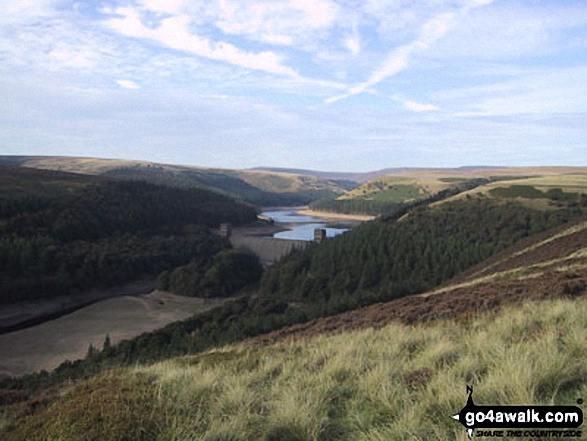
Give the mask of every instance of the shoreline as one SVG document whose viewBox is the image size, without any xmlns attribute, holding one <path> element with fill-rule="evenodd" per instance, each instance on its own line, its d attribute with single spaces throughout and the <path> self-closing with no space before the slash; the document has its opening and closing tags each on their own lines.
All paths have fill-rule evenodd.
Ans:
<svg viewBox="0 0 587 441">
<path fill-rule="evenodd" d="M 297 214 L 330 220 L 343 220 L 363 222 L 372 220 L 376 218 L 376 216 L 356 214 L 348 214 L 328 212 L 318 211 L 311 210 L 308 206 L 300 207 L 295 210 Z"/>
<path fill-rule="evenodd" d="M 31 300 L 0 306 L 0 335 L 33 327 L 69 314 L 98 302 L 118 297 L 129 296 L 138 296 L 151 293 L 155 289 L 156 281 L 155 277 L 148 277 L 109 288 L 96 289 L 76 294 L 69 294 L 46 299 Z"/>
</svg>

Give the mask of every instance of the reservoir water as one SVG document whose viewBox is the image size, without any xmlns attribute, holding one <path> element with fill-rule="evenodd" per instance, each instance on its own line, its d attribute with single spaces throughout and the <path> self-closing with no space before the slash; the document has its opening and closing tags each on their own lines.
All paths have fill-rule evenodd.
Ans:
<svg viewBox="0 0 587 441">
<path fill-rule="evenodd" d="M 326 229 L 326 237 L 332 237 L 345 232 L 351 228 L 345 228 L 341 225 L 336 227 L 330 226 L 328 221 L 304 215 L 298 214 L 295 209 L 284 209 L 286 210 L 267 211 L 262 213 L 263 216 L 273 219 L 276 225 L 283 224 L 284 228 L 288 228 L 288 230 L 274 234 L 274 238 L 293 240 L 301 240 L 312 241 L 314 237 L 314 229 Z"/>
</svg>

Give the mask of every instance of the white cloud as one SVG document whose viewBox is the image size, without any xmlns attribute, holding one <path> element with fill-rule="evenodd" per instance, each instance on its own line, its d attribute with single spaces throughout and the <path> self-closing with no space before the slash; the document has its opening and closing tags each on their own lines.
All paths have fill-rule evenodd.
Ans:
<svg viewBox="0 0 587 441">
<path fill-rule="evenodd" d="M 260 36 L 261 41 L 274 45 L 281 45 L 288 46 L 292 44 L 293 40 L 291 36 L 280 34 L 264 34 Z"/>
<path fill-rule="evenodd" d="M 587 65 L 562 69 L 552 69 L 520 74 L 518 78 L 485 86 L 471 87 L 442 92 L 434 95 L 436 99 L 444 101 L 446 105 L 460 109 L 455 112 L 455 116 L 498 116 L 531 115 L 582 114 L 587 107 L 587 95 L 584 79 L 587 75 Z"/>
<path fill-rule="evenodd" d="M 338 17 L 338 6 L 326 0 L 261 0 L 246 2 L 231 0 L 221 0 L 213 7 L 209 8 L 208 13 L 215 25 L 225 33 L 243 36 L 250 40 L 280 45 L 304 44 L 318 37 L 320 31 L 333 25 Z"/>
<path fill-rule="evenodd" d="M 326 103 L 331 103 L 366 91 L 371 87 L 379 83 L 388 77 L 393 76 L 407 68 L 409 64 L 410 57 L 415 51 L 428 49 L 436 40 L 440 38 L 447 32 L 449 24 L 452 20 L 455 14 L 441 14 L 424 24 L 420 37 L 411 43 L 400 47 L 391 52 L 382 65 L 370 74 L 368 80 L 360 84 L 349 89 L 348 93 L 343 95 L 333 97 L 326 100 Z"/>
<path fill-rule="evenodd" d="M 37 13 L 41 11 L 47 11 L 54 1 L 48 0 L 4 0 L 2 6 L 0 6 L 0 10 L 5 14 L 12 15 L 17 15 L 33 13 Z"/>
<path fill-rule="evenodd" d="M 190 33 L 189 29 L 190 19 L 187 15 L 174 16 L 163 19 L 159 27 L 152 29 L 142 24 L 139 12 L 132 8 L 118 8 L 115 12 L 123 18 L 111 18 L 106 23 L 108 27 L 126 36 L 151 39 L 169 48 L 187 52 L 209 59 L 224 61 L 242 67 L 283 75 L 295 76 L 296 74 L 294 70 L 282 64 L 282 57 L 273 52 L 269 51 L 254 53 L 244 51 L 229 43 L 223 42 L 212 43 L 209 39 Z"/>
<path fill-rule="evenodd" d="M 139 89 L 140 87 L 139 85 L 134 82 L 130 80 L 126 80 L 120 79 L 116 81 L 117 83 L 121 88 L 134 90 L 135 89 Z"/>
<path fill-rule="evenodd" d="M 495 60 L 513 59 L 525 56 L 547 55 L 556 52 L 573 41 L 564 35 L 565 31 L 587 25 L 587 8 L 564 6 L 555 8 L 548 5 L 531 7 L 511 2 L 495 3 L 492 8 L 481 8 L 470 13 L 467 19 L 454 28 L 448 37 L 438 44 L 434 56 L 443 59 L 451 59 L 460 58 L 464 59 Z"/>
</svg>

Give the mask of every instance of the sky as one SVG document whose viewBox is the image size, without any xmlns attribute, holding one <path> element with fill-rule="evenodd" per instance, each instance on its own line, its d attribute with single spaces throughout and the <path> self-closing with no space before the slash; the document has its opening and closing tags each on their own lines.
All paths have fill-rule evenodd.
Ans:
<svg viewBox="0 0 587 441">
<path fill-rule="evenodd" d="M 0 0 L 0 155 L 58 155 L 149 160 L 155 162 L 224 168 L 289 167 L 335 171 L 365 171 L 393 167 L 587 165 L 587 2 L 567 0 L 248 0 L 145 0 L 121 1 Z"/>
</svg>

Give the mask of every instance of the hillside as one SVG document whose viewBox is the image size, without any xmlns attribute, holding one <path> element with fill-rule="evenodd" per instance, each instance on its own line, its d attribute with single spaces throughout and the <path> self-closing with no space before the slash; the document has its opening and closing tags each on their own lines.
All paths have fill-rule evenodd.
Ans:
<svg viewBox="0 0 587 441">
<path fill-rule="evenodd" d="M 61 197 L 93 184 L 104 182 L 108 180 L 97 176 L 89 176 L 72 173 L 68 173 L 50 170 L 38 170 L 31 168 L 16 166 L 6 166 L 0 165 L 0 198 L 19 198 L 28 197 L 32 198 L 45 197 Z"/>
<path fill-rule="evenodd" d="M 517 201 L 527 206 L 539 209 L 549 209 L 563 205 L 582 204 L 587 200 L 587 173 L 580 173 L 576 171 L 567 173 L 554 175 L 542 175 L 531 177 L 521 177 L 512 180 L 505 178 L 499 181 L 488 183 L 471 190 L 463 192 L 445 200 L 437 203 L 437 205 L 447 202 L 469 198 L 485 198 L 504 201 Z"/>
<path fill-rule="evenodd" d="M 476 404 L 529 405 L 557 404 L 572 405 L 587 393 L 587 348 L 585 332 L 587 328 L 587 218 L 583 218 L 522 240 L 446 283 L 442 288 L 295 326 L 238 345 L 226 346 L 198 355 L 175 358 L 150 366 L 116 369 L 58 392 L 50 391 L 41 396 L 5 392 L 0 398 L 13 404 L 4 408 L 0 431 L 4 439 L 45 439 L 48 435 L 89 439 L 130 439 L 279 440 L 369 440 L 408 439 L 441 441 L 469 439 L 463 427 L 449 418 L 466 403 L 465 385 L 474 385 Z M 547 438 L 518 437 L 525 440 Z"/>
<path fill-rule="evenodd" d="M 458 200 L 463 198 L 482 195 L 498 199 L 527 199 L 527 205 L 540 209 L 548 208 L 547 199 L 564 201 L 569 199 L 564 193 L 577 193 L 575 199 L 580 200 L 578 195 L 587 193 L 587 169 L 583 168 L 556 167 L 512 168 L 501 169 L 488 167 L 455 169 L 394 169 L 391 173 L 377 177 L 358 186 L 333 199 L 316 201 L 312 205 L 312 209 L 346 213 L 363 213 L 372 215 L 393 213 L 408 205 L 412 205 L 436 199 L 445 200 Z"/>
<path fill-rule="evenodd" d="M 214 169 L 151 163 L 144 161 L 116 160 L 110 159 L 63 157 L 34 157 L 0 156 L 0 164 L 21 166 L 31 168 L 126 179 L 141 180 L 157 184 L 185 188 L 198 188 L 210 190 L 244 201 L 261 206 L 294 205 L 305 205 L 316 199 L 338 196 L 355 184 L 348 181 L 329 180 L 314 176 L 308 176 L 292 173 L 246 170 Z"/>
<path fill-rule="evenodd" d="M 361 225 L 351 232 L 329 240 L 324 243 L 293 251 L 281 261 L 268 269 L 261 279 L 258 295 L 238 299 L 210 312 L 201 314 L 103 350 L 74 363 L 66 361 L 48 376 L 36 375 L 0 384 L 0 388 L 5 387 L 29 388 L 44 387 L 69 379 L 92 375 L 106 367 L 156 362 L 173 356 L 201 352 L 223 344 L 232 343 L 321 317 L 329 316 L 387 300 L 408 298 L 436 288 L 465 270 L 527 237 L 573 220 L 583 212 L 579 207 L 539 211 L 514 203 L 505 205 L 488 201 L 464 200 L 433 209 L 422 207 L 413 210 L 408 219 L 398 222 L 393 218 L 384 218 Z M 200 285 L 199 277 L 183 279 L 183 269 L 177 282 Z M 186 267 L 185 275 L 192 270 Z"/>
</svg>

